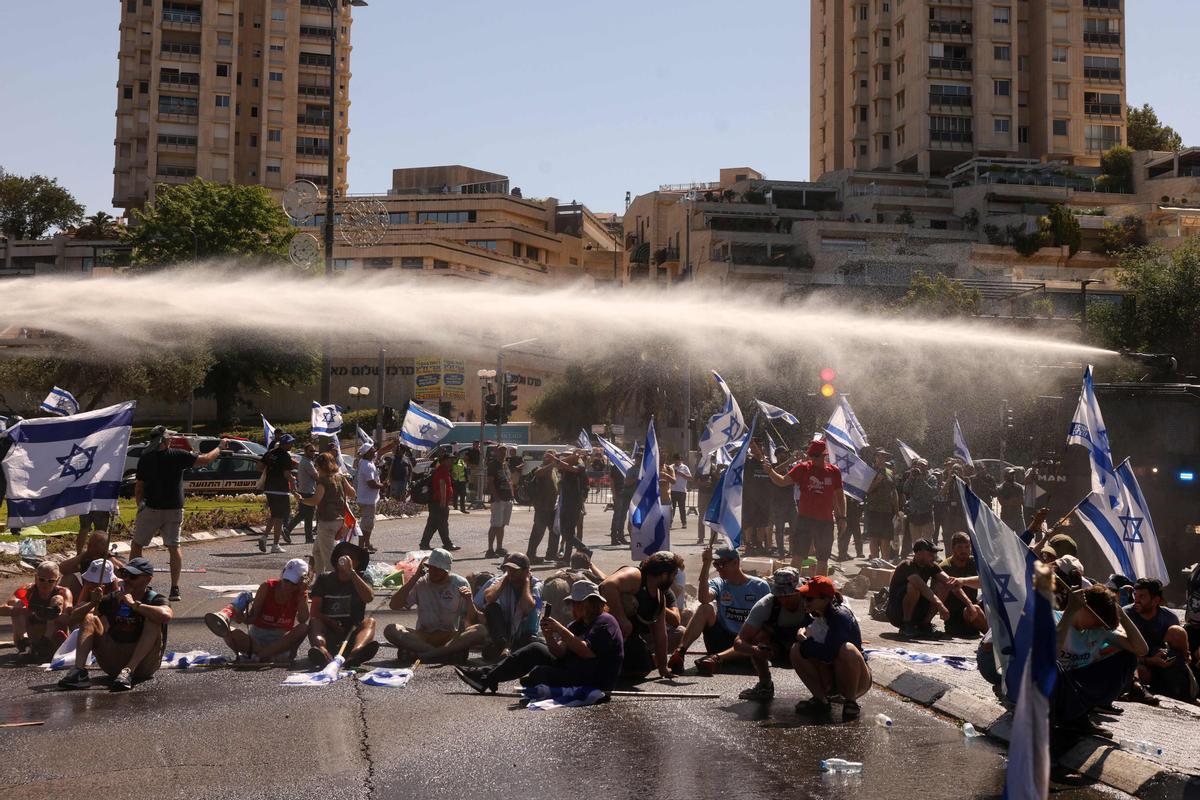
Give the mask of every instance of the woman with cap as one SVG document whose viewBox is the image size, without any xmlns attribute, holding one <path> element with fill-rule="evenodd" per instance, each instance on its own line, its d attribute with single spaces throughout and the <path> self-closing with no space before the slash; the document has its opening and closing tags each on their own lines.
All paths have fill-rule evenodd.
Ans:
<svg viewBox="0 0 1200 800">
<path fill-rule="evenodd" d="M 319 455 L 316 461 L 318 477 L 313 495 L 309 497 L 296 496 L 298 502 L 315 507 L 316 535 L 312 553 L 313 569 L 318 574 L 326 572 L 331 568 L 331 555 L 337 534 L 343 526 L 348 497 L 355 497 L 355 490 L 345 476 L 340 473 L 338 462 L 333 454 L 327 452 Z"/>
<path fill-rule="evenodd" d="M 863 655 L 861 634 L 858 622 L 831 580 L 827 576 L 817 575 L 798 590 L 812 621 L 799 631 L 790 653 L 792 666 L 813 697 L 800 701 L 796 707 L 797 713 L 828 714 L 832 696 L 839 695 L 843 698 L 843 719 L 851 719 L 859 717 L 860 709 L 857 699 L 867 693 L 872 683 L 872 675 Z"/>
<path fill-rule="evenodd" d="M 275 438 L 271 447 L 262 457 L 260 468 L 263 489 L 267 502 L 269 514 L 268 524 L 259 538 L 258 547 L 261 552 L 266 552 L 267 537 L 274 535 L 270 553 L 280 553 L 284 552 L 279 543 L 282 534 L 290 545 L 290 535 L 284 534 L 284 526 L 290 516 L 290 495 L 295 489 L 295 476 L 297 465 L 291 454 L 291 448 L 295 440 L 293 436 L 285 433 Z"/>
<path fill-rule="evenodd" d="M 221 611 L 205 614 L 205 621 L 211 631 L 223 639 L 238 657 L 254 662 L 291 661 L 307 635 L 309 614 L 307 585 L 308 565 L 306 559 L 290 559 L 282 570 L 280 578 L 261 583 L 251 601 L 246 591 Z M 233 628 L 229 624 L 236 616 L 241 616 L 248 626 L 248 632 Z"/>
</svg>

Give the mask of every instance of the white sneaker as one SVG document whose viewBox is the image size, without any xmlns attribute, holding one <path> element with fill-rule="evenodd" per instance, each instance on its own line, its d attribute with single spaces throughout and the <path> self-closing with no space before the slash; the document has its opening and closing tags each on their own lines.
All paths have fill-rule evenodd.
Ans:
<svg viewBox="0 0 1200 800">
<path fill-rule="evenodd" d="M 286 552 L 284 548 L 277 544 L 272 544 L 270 551 L 273 554 L 277 554 Z"/>
</svg>

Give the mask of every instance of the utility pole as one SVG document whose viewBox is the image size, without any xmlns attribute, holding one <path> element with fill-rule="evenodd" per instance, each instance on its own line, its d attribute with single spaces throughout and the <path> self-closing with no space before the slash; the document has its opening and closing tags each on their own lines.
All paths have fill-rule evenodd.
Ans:
<svg viewBox="0 0 1200 800">
<path fill-rule="evenodd" d="M 374 432 L 374 438 L 377 446 L 382 446 L 384 435 L 383 413 L 385 389 L 386 349 L 380 347 L 378 355 L 378 374 L 377 379 L 376 402 L 377 417 Z"/>
</svg>

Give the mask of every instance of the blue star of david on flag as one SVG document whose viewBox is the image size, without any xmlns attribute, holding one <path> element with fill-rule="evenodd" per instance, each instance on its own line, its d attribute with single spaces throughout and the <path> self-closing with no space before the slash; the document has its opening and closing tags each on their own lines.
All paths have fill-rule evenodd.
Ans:
<svg viewBox="0 0 1200 800">
<path fill-rule="evenodd" d="M 721 433 L 731 441 L 737 439 L 741 431 L 741 424 L 735 419 L 731 418 L 727 427 L 721 430 Z"/>
<path fill-rule="evenodd" d="M 731 479 L 730 486 L 741 486 L 743 482 L 744 464 L 735 467 L 731 467 L 730 471 L 731 475 Z"/>
<path fill-rule="evenodd" d="M 96 453 L 98 448 L 94 447 L 82 448 L 76 443 L 72 443 L 72 450 L 66 456 L 56 457 L 56 461 L 63 467 L 59 477 L 69 477 L 77 480 L 83 477 L 92 470 Z"/>
<path fill-rule="evenodd" d="M 1123 524 L 1124 528 L 1122 537 L 1125 542 L 1132 543 L 1144 543 L 1144 539 L 1141 532 L 1141 526 L 1144 521 L 1142 518 L 1131 515 L 1127 516 L 1123 515 L 1118 517 L 1119 521 Z"/>
<path fill-rule="evenodd" d="M 835 457 L 835 464 L 844 472 L 849 470 L 853 462 L 851 460 L 848 455 L 843 453 Z"/>
<path fill-rule="evenodd" d="M 1086 426 L 1081 423 L 1072 423 L 1069 433 L 1069 437 L 1077 437 L 1090 440 L 1090 434 Z"/>
<path fill-rule="evenodd" d="M 1018 598 L 1014 595 L 1010 587 L 1012 576 L 1009 574 L 999 573 L 995 573 L 995 584 L 997 588 L 998 598 L 1001 603 L 1019 602 Z"/>
</svg>

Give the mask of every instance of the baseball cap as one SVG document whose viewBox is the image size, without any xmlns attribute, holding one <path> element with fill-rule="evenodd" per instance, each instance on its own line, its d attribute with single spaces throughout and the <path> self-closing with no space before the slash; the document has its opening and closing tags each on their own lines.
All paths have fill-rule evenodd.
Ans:
<svg viewBox="0 0 1200 800">
<path fill-rule="evenodd" d="M 808 446 L 806 452 L 807 455 L 811 456 L 824 454 L 826 451 L 826 445 L 824 441 L 820 440 L 813 440 Z"/>
<path fill-rule="evenodd" d="M 303 582 L 308 573 L 308 565 L 306 560 L 295 558 L 288 561 L 283 568 L 281 575 L 282 579 L 294 584 L 298 584 Z"/>
<path fill-rule="evenodd" d="M 168 428 L 162 425 L 154 427 L 150 433 L 147 442 L 147 447 L 152 449 L 158 446 L 169 433 Z"/>
<path fill-rule="evenodd" d="M 913 553 L 924 551 L 927 551 L 935 554 L 939 552 L 939 548 L 934 545 L 933 542 L 927 539 L 920 539 L 913 543 L 912 548 Z"/>
<path fill-rule="evenodd" d="M 154 571 L 153 565 L 146 557 L 136 557 L 126 562 L 121 570 L 130 577 L 138 577 L 144 575 L 152 575 Z"/>
<path fill-rule="evenodd" d="M 1049 560 L 1054 560 L 1058 558 L 1057 553 L 1054 548 L 1047 544 L 1041 547 L 1040 555 L 1045 556 L 1049 556 Z"/>
<path fill-rule="evenodd" d="M 523 553 L 515 552 L 507 555 L 501 565 L 501 569 L 528 570 L 530 567 L 530 561 L 528 556 Z"/>
<path fill-rule="evenodd" d="M 94 559 L 82 576 L 82 580 L 97 584 L 103 584 L 112 582 L 114 575 L 113 564 L 111 560 L 105 559 Z"/>
<path fill-rule="evenodd" d="M 1065 578 L 1076 574 L 1082 578 L 1084 574 L 1083 568 L 1081 563 L 1076 556 L 1067 554 L 1057 558 L 1055 566 L 1057 571 Z"/>
<path fill-rule="evenodd" d="M 786 596 L 796 593 L 797 589 L 801 582 L 799 572 L 795 568 L 789 567 L 784 567 L 776 570 L 772 576 L 772 593 L 778 596 Z"/>
<path fill-rule="evenodd" d="M 1078 546 L 1074 539 L 1069 535 L 1060 533 L 1050 537 L 1048 544 L 1061 556 L 1066 555 L 1073 556 L 1077 556 L 1078 552 Z"/>
<path fill-rule="evenodd" d="M 428 558 L 428 566 L 438 568 L 447 571 L 451 570 L 453 563 L 453 557 L 447 550 L 440 548 L 433 549 Z"/>
<path fill-rule="evenodd" d="M 715 560 L 740 560 L 740 554 L 738 550 L 728 544 L 724 544 L 714 549 L 713 555 Z"/>
<path fill-rule="evenodd" d="M 831 579 L 824 575 L 817 575 L 809 580 L 797 590 L 803 597 L 831 598 L 836 595 L 836 588 Z"/>
<path fill-rule="evenodd" d="M 603 600 L 603 596 L 600 593 L 596 584 L 590 581 L 580 580 L 573 584 L 570 595 L 565 600 L 573 603 L 582 602 L 590 598 L 595 597 Z"/>
<path fill-rule="evenodd" d="M 277 441 L 281 444 L 288 445 L 292 444 L 296 441 L 293 435 L 285 433 L 278 437 Z"/>
</svg>

